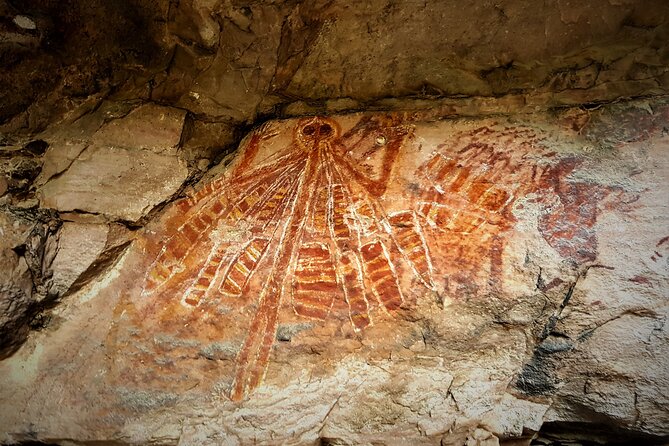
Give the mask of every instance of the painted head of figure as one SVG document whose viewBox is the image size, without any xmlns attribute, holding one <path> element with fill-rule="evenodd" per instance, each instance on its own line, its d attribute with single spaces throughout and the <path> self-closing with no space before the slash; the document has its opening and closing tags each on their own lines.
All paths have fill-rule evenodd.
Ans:
<svg viewBox="0 0 669 446">
<path fill-rule="evenodd" d="M 322 117 L 313 117 L 300 120 L 297 125 L 295 131 L 295 138 L 302 150 L 309 151 L 313 150 L 324 144 L 333 140 L 339 136 L 340 130 L 338 124 L 334 121 L 330 119 Z"/>
</svg>

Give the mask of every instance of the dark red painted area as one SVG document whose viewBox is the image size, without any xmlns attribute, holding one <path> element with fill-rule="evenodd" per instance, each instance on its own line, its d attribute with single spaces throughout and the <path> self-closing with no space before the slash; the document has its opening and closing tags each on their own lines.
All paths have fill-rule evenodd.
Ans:
<svg viewBox="0 0 669 446">
<path fill-rule="evenodd" d="M 557 195 L 560 203 L 539 218 L 539 229 L 545 240 L 563 257 L 581 263 L 594 261 L 597 256 L 597 236 L 594 229 L 599 211 L 599 203 L 610 194 L 611 190 L 600 186 L 583 183 L 562 183 L 558 185 Z"/>
</svg>

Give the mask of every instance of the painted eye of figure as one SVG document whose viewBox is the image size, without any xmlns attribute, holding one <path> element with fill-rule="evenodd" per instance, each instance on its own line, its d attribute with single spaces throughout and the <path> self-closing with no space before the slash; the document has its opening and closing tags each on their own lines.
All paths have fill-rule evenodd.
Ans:
<svg viewBox="0 0 669 446">
<path fill-rule="evenodd" d="M 328 124 L 324 124 L 320 127 L 319 131 L 319 135 L 324 136 L 328 136 L 332 135 L 333 131 L 332 127 Z"/>
<path fill-rule="evenodd" d="M 305 135 L 310 136 L 314 134 L 315 132 L 315 126 L 310 124 L 308 125 L 307 125 L 302 129 L 302 133 Z"/>
</svg>

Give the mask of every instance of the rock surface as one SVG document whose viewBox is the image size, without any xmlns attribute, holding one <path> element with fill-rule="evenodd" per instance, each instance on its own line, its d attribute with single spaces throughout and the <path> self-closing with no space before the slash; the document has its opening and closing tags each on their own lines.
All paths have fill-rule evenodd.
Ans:
<svg viewBox="0 0 669 446">
<path fill-rule="evenodd" d="M 349 115 L 317 120 L 291 120 L 268 123 L 250 135 L 232 164 L 221 164 L 186 198 L 176 202 L 146 228 L 115 265 L 53 310 L 54 323 L 34 334 L 18 353 L 0 363 L 0 398 L 20 409 L 1 412 L 2 441 L 117 441 L 134 444 L 398 444 L 398 438 L 409 444 L 527 444 L 537 435 L 547 443 L 585 423 L 593 428 L 579 438 L 603 441 L 619 438 L 658 444 L 669 439 L 666 304 L 669 277 L 666 198 L 669 107 L 662 99 L 606 106 L 598 110 L 566 109 L 559 112 L 480 119 L 442 119 L 428 112 L 382 115 Z M 364 268 L 369 310 L 373 325 L 356 330 L 354 312 L 340 299 L 325 319 L 307 317 L 294 284 L 285 288 L 263 384 L 248 387 L 240 402 L 234 401 L 235 375 L 245 363 L 239 355 L 254 331 L 254 316 L 263 312 L 262 288 L 273 271 L 292 278 L 275 264 L 262 261 L 242 297 L 232 297 L 220 271 L 216 290 L 195 301 L 193 278 L 206 278 L 202 265 L 213 265 L 216 249 L 266 234 L 238 207 L 237 220 L 218 219 L 219 227 L 208 239 L 206 226 L 187 244 L 188 225 L 205 225 L 204 212 L 216 203 L 255 203 L 237 190 L 239 184 L 261 184 L 269 166 L 290 167 L 289 160 L 274 162 L 284 149 L 296 156 L 322 139 L 344 156 L 334 164 L 349 171 L 342 179 L 351 186 L 345 224 L 386 243 L 405 302 L 399 309 L 372 297 L 375 280 Z M 411 259 L 394 249 L 421 227 L 432 270 L 421 270 L 415 247 Z M 389 217 L 367 217 L 360 205 L 375 202 Z M 313 232 L 284 250 L 325 242 Z M 392 223 L 406 209 L 414 210 L 418 223 Z M 298 209 L 279 218 L 257 217 L 261 223 L 286 222 Z M 326 211 L 336 220 L 337 201 L 332 194 Z M 126 207 L 143 198 L 126 195 L 118 198 Z M 294 171 L 284 179 L 310 178 L 302 171 Z M 314 232 L 320 223 L 307 219 L 304 227 Z M 336 181 L 313 191 L 336 191 Z M 359 249 L 364 261 L 373 237 Z M 280 196 L 304 200 L 298 191 Z M 395 159 L 392 155 L 395 143 L 402 145 Z M 224 264 L 237 258 L 229 250 Z"/>
<path fill-rule="evenodd" d="M 47 213 L 32 213 L 20 208 L 15 208 L 11 211 L 5 208 L 0 211 L 0 272 L 0 333 L 2 341 L 0 345 L 0 357 L 4 357 L 14 352 L 26 338 L 31 327 L 39 329 L 40 321 L 35 319 L 43 302 L 48 299 L 48 288 L 47 283 L 50 273 L 50 264 L 55 254 L 52 243 L 48 243 L 60 224 L 57 220 Z"/>
<path fill-rule="evenodd" d="M 39 189 L 39 196 L 43 207 L 52 208 L 61 212 L 78 211 L 104 215 L 112 219 L 135 222 L 148 213 L 151 209 L 176 193 L 188 176 L 188 170 L 184 162 L 175 156 L 183 129 L 185 113 L 177 109 L 148 104 L 132 109 L 127 115 L 115 116 L 113 108 L 108 103 L 104 110 L 91 115 L 81 127 L 81 132 L 73 131 L 73 126 L 63 124 L 58 131 L 46 132 L 44 137 L 51 142 L 52 149 L 46 153 L 44 162 L 46 169 L 38 180 L 46 183 Z"/>
<path fill-rule="evenodd" d="M 107 225 L 101 224 L 86 224 L 70 222 L 65 222 L 57 235 L 58 245 L 56 254 L 50 267 L 53 271 L 52 280 L 49 292 L 61 296 L 68 292 L 72 286 L 81 276 L 98 258 L 106 246 L 109 229 Z"/>
<path fill-rule="evenodd" d="M 159 153 L 165 152 L 174 154 L 181 138 L 186 111 L 169 107 L 158 106 L 154 104 L 145 104 L 129 112 L 127 116 L 107 122 L 94 134 L 92 142 L 97 145 L 104 145 L 114 147 L 150 150 Z"/>
<path fill-rule="evenodd" d="M 419 444 L 466 445 L 663 444 L 669 441 L 666 314 L 669 289 L 667 222 L 669 49 L 669 2 L 656 0 L 412 2 L 183 0 L 83 1 L 0 1 L 0 308 L 0 409 L 0 442 L 78 444 Z M 335 196 L 355 197 L 339 224 L 369 236 L 372 227 L 382 231 L 378 241 L 313 231 L 336 220 L 311 219 L 308 237 L 286 234 L 292 258 L 253 266 L 254 251 L 276 236 L 267 229 L 294 220 L 266 216 L 222 224 L 214 232 L 207 225 L 207 197 L 267 207 L 261 187 L 246 195 L 243 181 L 277 183 L 257 168 L 263 157 L 289 147 L 295 153 L 284 160 L 319 199 L 314 209 L 342 217 Z M 396 277 L 402 305 L 373 297 L 382 273 L 362 268 L 369 305 L 339 296 L 325 320 L 314 319 L 339 284 L 355 282 L 343 266 L 357 255 L 368 266 L 388 255 L 394 266 L 383 277 Z M 229 267 L 232 254 L 218 258 L 216 249 L 236 242 L 252 241 L 232 277 L 242 284 L 245 268 L 256 268 L 245 297 L 235 296 L 233 283 L 215 283 L 221 298 L 202 293 L 217 262 Z M 338 135 L 331 161 L 318 161 L 326 179 L 313 179 L 295 162 L 301 150 Z M 309 301 L 304 274 L 293 274 L 284 265 L 328 274 L 328 248 L 339 275 Z M 260 291 L 272 276 L 289 277 L 275 328 Z M 305 195 L 276 187 L 271 204 L 291 196 L 304 205 Z M 306 123 L 274 119 L 325 115 L 306 135 Z M 325 164 L 345 170 L 342 182 Z"/>
<path fill-rule="evenodd" d="M 155 206 L 172 196 L 186 179 L 188 171 L 184 165 L 174 158 L 155 154 L 148 151 L 133 151 L 111 148 L 89 148 L 62 174 L 57 178 L 51 180 L 40 190 L 42 206 L 60 211 L 81 211 L 104 215 L 117 219 L 133 222 L 138 220 Z"/>
<path fill-rule="evenodd" d="M 249 2 L 234 0 L 190 0 L 173 4 L 165 0 L 139 0 L 130 5 L 96 3 L 77 1 L 66 11 L 49 2 L 27 1 L 16 7 L 3 1 L 0 5 L 2 53 L 10 69 L 0 75 L 3 107 L 0 118 L 5 130 L 41 130 L 61 115 L 77 107 L 90 95 L 104 96 L 116 91 L 116 99 L 137 98 L 176 105 L 193 113 L 197 120 L 242 123 L 253 122 L 258 116 L 275 115 L 296 101 L 343 110 L 363 110 L 395 98 L 497 97 L 517 93 L 539 95 L 542 105 L 576 104 L 667 92 L 669 79 L 667 46 L 669 6 L 662 0 L 640 2 L 601 0 L 579 3 L 559 1 L 538 4 L 524 0 L 472 1 L 460 5 L 441 2 L 400 4 L 389 0 L 352 4 L 346 0 L 306 2 Z M 25 29 L 15 24 L 16 17 L 34 17 L 36 29 Z"/>
<path fill-rule="evenodd" d="M 3 274 L 0 280 L 0 332 L 5 339 L 2 350 L 10 350 L 18 346 L 27 334 L 29 328 L 25 321 L 26 315 L 34 303 L 33 292 L 33 280 L 27 261 L 15 252 L 15 248 L 23 244 L 30 231 L 30 227 L 24 224 L 14 224 L 13 219 L 9 220 L 3 213 L 0 217 L 0 234 L 2 238 L 2 245 L 0 249 L 0 256 Z"/>
</svg>

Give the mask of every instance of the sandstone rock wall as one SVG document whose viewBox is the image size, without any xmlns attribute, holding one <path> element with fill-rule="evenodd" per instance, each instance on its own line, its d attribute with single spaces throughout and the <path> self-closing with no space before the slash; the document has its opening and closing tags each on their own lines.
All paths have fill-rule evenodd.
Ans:
<svg viewBox="0 0 669 446">
<path fill-rule="evenodd" d="M 35 330 L 21 349 L 0 364 L 2 398 L 19 410 L 4 410 L 0 419 L 5 442 L 114 441 L 133 444 L 469 444 L 528 444 L 538 436 L 548 442 L 566 437 L 604 441 L 620 438 L 659 444 L 669 436 L 666 320 L 669 279 L 666 226 L 667 136 L 669 107 L 662 98 L 585 110 L 581 108 L 493 117 L 444 119 L 434 111 L 349 115 L 268 122 L 246 137 L 238 154 L 202 176 L 202 164 L 183 148 L 183 113 L 151 105 L 128 106 L 109 102 L 86 118 L 86 130 L 74 132 L 70 123 L 39 136 L 49 148 L 41 155 L 19 147 L 16 152 L 44 168 L 29 187 L 11 178 L 9 192 L 4 195 L 3 252 L 12 275 L 3 289 L 4 312 L 5 352 L 16 351 L 30 319 Z M 259 314 L 268 314 L 263 290 L 273 276 L 299 277 L 303 249 L 330 245 L 340 269 L 349 243 L 358 243 L 368 307 L 354 311 L 351 294 L 331 294 L 328 313 L 314 313 L 322 301 L 307 311 L 294 279 L 277 294 L 277 325 L 267 332 L 257 328 Z M 232 294 L 222 267 L 207 277 L 206 266 L 233 265 L 246 242 L 266 235 L 273 241 L 241 295 Z M 398 307 L 381 292 L 365 259 L 375 242 L 383 245 L 402 296 Z M 308 184 L 309 188 L 267 192 L 292 204 L 271 218 L 242 188 L 264 183 Z M 340 245 L 316 229 L 337 218 L 363 238 Z M 269 333 L 269 359 L 247 364 L 241 355 L 253 336 Z M 286 245 L 270 229 L 304 219 L 303 234 Z M 265 378 L 235 396 L 235 378 L 246 365 Z M 201 225 L 219 202 L 237 217 L 216 217 L 189 242 L 187 225 Z M 331 154 L 315 163 L 322 180 L 298 168 L 316 146 Z M 335 193 L 308 212 L 298 204 L 319 193 Z M 424 240 L 406 253 L 401 242 L 419 236 Z M 337 184 L 348 184 L 347 193 L 336 199 Z M 60 145 L 75 148 L 58 160 Z M 349 197 L 342 215 L 336 210 L 344 196 Z M 210 281 L 202 294 L 195 293 L 204 278 Z M 280 267 L 281 249 L 292 266 Z M 372 322 L 356 325 L 360 313 Z M 123 178 L 123 187 L 106 178 Z M 364 204 L 376 210 L 365 215 Z"/>
<path fill-rule="evenodd" d="M 576 104 L 667 92 L 667 47 L 669 8 L 665 1 L 552 1 L 539 4 L 527 0 L 415 3 L 377 1 L 355 4 L 347 1 L 279 2 L 192 0 L 173 3 L 163 0 L 122 2 L 74 2 L 71 8 L 60 8 L 57 2 L 28 1 L 16 6 L 2 1 L 2 54 L 8 69 L 1 76 L 4 106 L 0 118 L 6 130 L 42 129 L 51 121 L 87 101 L 113 94 L 122 99 L 141 98 L 190 110 L 201 127 L 218 120 L 232 126 L 281 113 L 295 103 L 324 110 L 368 110 L 373 107 L 387 108 L 386 100 L 421 98 L 495 97 L 521 93 L 544 105 Z M 25 17 L 35 23 L 34 29 L 20 27 L 15 17 Z"/>
<path fill-rule="evenodd" d="M 403 2 L 182 0 L 0 2 L 0 316 L 0 442 L 10 444 L 467 444 L 663 444 L 669 441 L 667 334 L 668 259 L 669 4 L 661 0 Z"/>
</svg>

